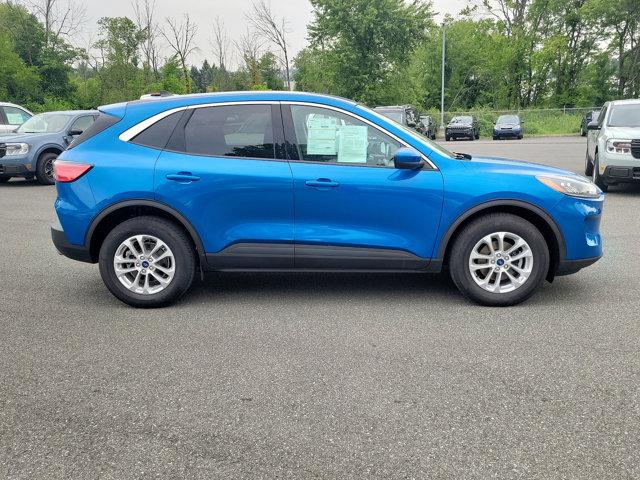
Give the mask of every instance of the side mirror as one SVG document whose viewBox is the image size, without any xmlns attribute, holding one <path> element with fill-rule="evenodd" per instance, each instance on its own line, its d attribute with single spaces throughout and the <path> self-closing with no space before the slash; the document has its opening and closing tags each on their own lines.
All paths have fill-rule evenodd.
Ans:
<svg viewBox="0 0 640 480">
<path fill-rule="evenodd" d="M 412 148 L 399 148 L 395 153 L 393 159 L 395 168 L 400 169 L 407 169 L 416 170 L 422 168 L 423 164 L 422 157 L 421 153 L 416 150 Z"/>
<path fill-rule="evenodd" d="M 597 121 L 590 121 L 587 126 L 587 130 L 600 130 L 600 127 Z"/>
<path fill-rule="evenodd" d="M 68 135 L 71 136 L 78 136 L 82 134 L 83 132 L 83 130 L 73 129 L 69 131 L 68 130 Z"/>
</svg>

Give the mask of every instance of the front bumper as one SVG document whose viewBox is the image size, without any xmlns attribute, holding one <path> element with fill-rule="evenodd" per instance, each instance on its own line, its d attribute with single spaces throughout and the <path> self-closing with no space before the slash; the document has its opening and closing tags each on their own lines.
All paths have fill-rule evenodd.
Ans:
<svg viewBox="0 0 640 480">
<path fill-rule="evenodd" d="M 494 130 L 493 132 L 493 136 L 497 138 L 517 138 L 521 136 L 522 134 L 522 130 L 516 129 L 513 129 L 509 130 Z"/>
<path fill-rule="evenodd" d="M 89 249 L 83 246 L 74 245 L 69 242 L 60 224 L 56 223 L 51 226 L 51 236 L 54 245 L 60 254 L 72 259 L 75 260 L 88 263 L 94 263 L 91 257 Z"/>
<path fill-rule="evenodd" d="M 474 136 L 474 130 L 472 129 L 446 129 L 445 132 L 445 136 L 452 138 L 473 138 Z"/>
<path fill-rule="evenodd" d="M 9 160 L 7 156 L 0 159 L 0 176 L 31 176 L 34 174 L 31 170 L 31 164 L 25 162 Z"/>
<path fill-rule="evenodd" d="M 610 165 L 605 167 L 605 171 L 601 175 L 607 183 L 625 183 L 640 182 L 640 166 L 618 166 Z"/>
</svg>

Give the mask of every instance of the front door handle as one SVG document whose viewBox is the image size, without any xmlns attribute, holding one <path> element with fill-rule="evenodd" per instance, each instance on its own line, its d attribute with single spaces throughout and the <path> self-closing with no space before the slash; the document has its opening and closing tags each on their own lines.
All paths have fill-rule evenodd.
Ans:
<svg viewBox="0 0 640 480">
<path fill-rule="evenodd" d="M 318 188 L 334 188 L 339 186 L 339 183 L 325 178 L 320 178 L 316 180 L 308 180 L 304 183 L 308 186 Z"/>
<path fill-rule="evenodd" d="M 200 180 L 199 176 L 194 175 L 189 172 L 180 172 L 176 174 L 167 174 L 166 177 L 169 180 L 187 183 Z"/>
</svg>

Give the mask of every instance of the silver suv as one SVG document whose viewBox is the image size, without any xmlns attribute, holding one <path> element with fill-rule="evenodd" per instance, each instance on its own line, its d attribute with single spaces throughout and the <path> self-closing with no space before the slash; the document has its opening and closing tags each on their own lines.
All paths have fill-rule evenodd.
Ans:
<svg viewBox="0 0 640 480">
<path fill-rule="evenodd" d="M 585 174 L 592 177 L 593 181 L 601 190 L 607 191 L 609 185 L 640 181 L 640 100 L 619 100 L 605 103 L 597 119 L 593 119 L 588 125 L 587 148 L 585 163 Z"/>
<path fill-rule="evenodd" d="M 0 102 L 0 134 L 11 133 L 26 121 L 34 115 L 32 113 L 20 106 L 9 103 Z"/>
</svg>

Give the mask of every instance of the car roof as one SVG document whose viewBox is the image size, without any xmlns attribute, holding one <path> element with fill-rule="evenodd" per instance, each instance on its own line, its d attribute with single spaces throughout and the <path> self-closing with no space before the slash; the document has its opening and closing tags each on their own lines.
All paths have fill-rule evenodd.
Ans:
<svg viewBox="0 0 640 480">
<path fill-rule="evenodd" d="M 95 110 L 66 110 L 61 111 L 57 111 L 41 112 L 41 114 L 64 114 L 72 116 L 87 114 L 95 114 L 95 115 L 99 114 L 99 111 Z"/>
<path fill-rule="evenodd" d="M 612 105 L 640 105 L 640 99 L 625 99 L 623 100 L 617 100 L 609 102 L 611 106 Z"/>
<path fill-rule="evenodd" d="M 0 102 L 0 106 L 7 106 L 16 107 L 20 109 L 28 112 L 31 113 L 29 110 L 24 107 L 20 105 L 8 102 Z"/>
</svg>

